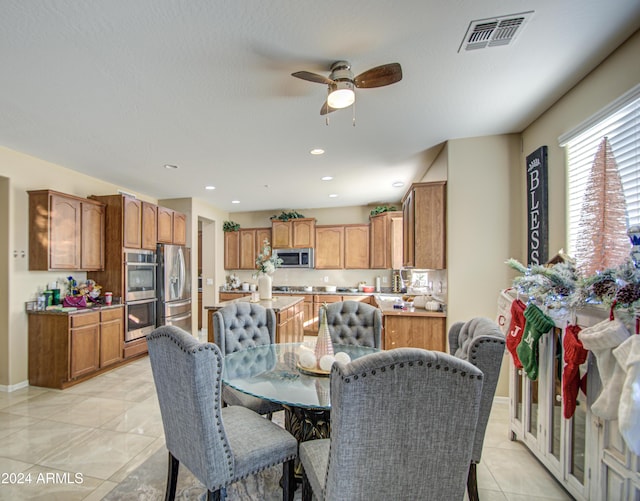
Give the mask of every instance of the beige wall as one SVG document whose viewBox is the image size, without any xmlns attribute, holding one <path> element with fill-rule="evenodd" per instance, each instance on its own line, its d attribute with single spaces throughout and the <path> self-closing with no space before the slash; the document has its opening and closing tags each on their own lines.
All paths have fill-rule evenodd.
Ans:
<svg viewBox="0 0 640 501">
<path fill-rule="evenodd" d="M 522 135 L 525 156 L 544 144 L 548 146 L 549 206 L 549 253 L 551 258 L 559 249 L 567 247 L 566 217 L 566 183 L 565 152 L 558 144 L 558 137 L 571 130 L 629 90 L 640 82 L 640 31 L 638 31 L 602 63 L 525 130 Z M 526 237 L 523 238 L 521 251 L 513 256 L 526 261 Z M 522 232 L 526 234 L 526 211 L 521 213 Z"/>
<path fill-rule="evenodd" d="M 9 267 L 13 255 L 10 251 L 11 241 L 9 229 L 10 197 L 10 180 L 6 177 L 0 176 L 0 242 L 5 242 L 6 244 L 0 244 L 0 288 L 0 385 L 6 385 L 5 381 L 8 381 L 8 374 L 10 370 L 9 341 L 9 306 L 8 297 L 10 292 Z"/>
</svg>

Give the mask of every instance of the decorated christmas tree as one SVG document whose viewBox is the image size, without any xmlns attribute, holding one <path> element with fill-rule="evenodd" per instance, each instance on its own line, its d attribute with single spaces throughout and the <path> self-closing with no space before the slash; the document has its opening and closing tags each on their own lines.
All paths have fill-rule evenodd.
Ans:
<svg viewBox="0 0 640 501">
<path fill-rule="evenodd" d="M 584 197 L 575 254 L 577 268 L 583 276 L 589 276 L 609 268 L 614 268 L 622 264 L 629 258 L 630 248 L 626 222 L 626 204 L 622 185 L 615 158 L 607 137 L 601 141 L 594 159 Z"/>
</svg>

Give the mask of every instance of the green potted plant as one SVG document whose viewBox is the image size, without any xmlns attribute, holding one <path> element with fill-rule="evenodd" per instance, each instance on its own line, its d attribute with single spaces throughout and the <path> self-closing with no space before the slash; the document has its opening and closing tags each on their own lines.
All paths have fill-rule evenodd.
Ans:
<svg viewBox="0 0 640 501">
<path fill-rule="evenodd" d="M 375 216 L 386 212 L 399 210 L 394 206 L 385 205 L 383 206 L 377 206 L 373 209 L 370 212 L 370 216 Z"/>
<path fill-rule="evenodd" d="M 282 211 L 280 215 L 275 215 L 271 216 L 271 220 L 277 219 L 283 221 L 288 221 L 291 219 L 295 219 L 304 218 L 305 216 L 301 214 L 296 211 Z"/>
<path fill-rule="evenodd" d="M 223 226 L 223 232 L 229 232 L 238 231 L 240 228 L 240 224 L 237 223 L 232 221 L 224 221 Z"/>
</svg>

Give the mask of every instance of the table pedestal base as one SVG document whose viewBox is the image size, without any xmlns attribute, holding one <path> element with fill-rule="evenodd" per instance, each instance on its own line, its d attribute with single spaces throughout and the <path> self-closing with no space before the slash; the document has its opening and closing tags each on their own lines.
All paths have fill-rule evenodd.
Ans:
<svg viewBox="0 0 640 501">
<path fill-rule="evenodd" d="M 300 442 L 311 440 L 329 438 L 330 436 L 330 410 L 326 410 L 296 407 L 284 405 L 285 413 L 285 428 Z M 295 466 L 295 476 L 298 483 L 302 478 L 302 467 L 298 459 L 296 459 Z"/>
</svg>

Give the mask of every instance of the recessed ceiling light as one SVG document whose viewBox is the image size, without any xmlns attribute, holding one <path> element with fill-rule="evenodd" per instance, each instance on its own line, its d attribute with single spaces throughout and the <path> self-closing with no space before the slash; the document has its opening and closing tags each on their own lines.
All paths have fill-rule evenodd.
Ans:
<svg viewBox="0 0 640 501">
<path fill-rule="evenodd" d="M 320 179 L 323 181 L 329 181 L 333 179 L 333 177 L 331 176 L 325 176 Z"/>
<path fill-rule="evenodd" d="M 396 188 L 400 188 L 404 186 L 404 182 L 400 181 L 397 181 L 392 183 L 392 186 Z"/>
<path fill-rule="evenodd" d="M 232 200 L 232 202 L 230 203 L 234 204 L 238 204 L 241 202 L 238 200 Z"/>
<path fill-rule="evenodd" d="M 208 190 L 215 190 L 215 186 L 209 185 L 210 186 L 206 186 L 205 189 Z"/>
<path fill-rule="evenodd" d="M 321 148 L 315 148 L 311 150 L 310 149 L 310 154 L 313 155 L 321 155 L 325 153 L 325 150 Z"/>
<path fill-rule="evenodd" d="M 334 198 L 338 197 L 338 194 L 330 194 L 329 196 L 330 198 Z"/>
<path fill-rule="evenodd" d="M 166 164 L 163 166 L 167 169 L 178 169 L 178 166 L 176 165 L 170 164 Z"/>
</svg>

